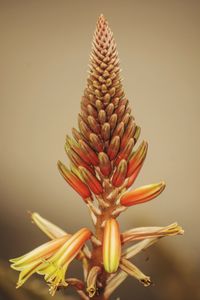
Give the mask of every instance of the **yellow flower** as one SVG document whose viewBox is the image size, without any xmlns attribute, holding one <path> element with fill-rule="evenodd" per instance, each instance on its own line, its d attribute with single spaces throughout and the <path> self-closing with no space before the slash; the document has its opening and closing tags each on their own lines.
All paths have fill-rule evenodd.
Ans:
<svg viewBox="0 0 200 300">
<path fill-rule="evenodd" d="M 104 232 L 103 243 L 103 262 L 105 270 L 109 273 L 112 273 L 117 271 L 119 264 L 121 253 L 121 244 L 119 227 L 118 222 L 113 218 L 111 218 L 106 221 Z"/>
<path fill-rule="evenodd" d="M 11 267 L 16 270 L 20 272 L 19 278 L 17 284 L 17 288 L 21 286 L 33 273 L 44 275 L 45 279 L 50 285 L 50 291 L 51 295 L 54 295 L 56 290 L 59 285 L 67 286 L 65 279 L 65 274 L 68 266 L 71 261 L 76 257 L 86 241 L 91 237 L 91 232 L 87 228 L 83 228 L 70 237 L 69 235 L 65 235 L 59 238 L 57 238 L 38 247 L 32 251 L 20 257 L 9 260 L 12 262 Z"/>
<path fill-rule="evenodd" d="M 34 273 L 35 273 L 44 260 L 49 258 L 50 257 L 67 241 L 68 237 L 67 235 L 66 235 L 62 237 L 48 242 L 40 246 L 28 253 L 20 257 L 13 259 L 9 261 L 12 262 L 11 267 L 12 268 L 20 272 L 19 278 L 17 284 L 17 288 L 24 284 L 25 281 Z"/>
</svg>

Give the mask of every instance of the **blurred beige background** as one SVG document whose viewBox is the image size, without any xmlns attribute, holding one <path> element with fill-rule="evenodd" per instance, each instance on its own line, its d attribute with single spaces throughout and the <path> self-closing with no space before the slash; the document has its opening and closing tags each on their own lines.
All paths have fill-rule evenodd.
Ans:
<svg viewBox="0 0 200 300">
<path fill-rule="evenodd" d="M 92 36 L 98 16 L 102 13 L 106 16 L 113 31 L 118 46 L 126 94 L 138 123 L 142 128 L 141 138 L 149 141 L 149 152 L 141 174 L 135 185 L 151 183 L 164 179 L 168 185 L 163 195 L 153 201 L 130 209 L 121 218 L 122 229 L 143 225 L 166 225 L 177 220 L 185 229 L 185 237 L 168 238 L 148 252 L 150 260 L 146 262 L 143 254 L 137 260 L 137 265 L 153 278 L 156 285 L 146 290 L 132 278 L 128 279 L 116 293 L 114 299 L 119 295 L 123 300 L 128 299 L 142 300 L 147 299 L 200 299 L 198 279 L 200 272 L 200 248 L 199 233 L 200 219 L 199 214 L 200 208 L 199 189 L 200 157 L 199 120 L 200 104 L 200 1 L 163 0 L 147 1 L 117 1 L 17 0 L 0 0 L 0 129 L 1 133 L 0 178 L 1 207 L 0 212 L 0 230 L 1 236 L 0 259 L 5 260 L 22 254 L 47 240 L 29 221 L 26 210 L 37 211 L 43 216 L 72 232 L 83 226 L 91 226 L 86 208 L 81 200 L 73 190 L 67 186 L 59 174 L 56 165 L 57 160 L 67 161 L 63 147 L 66 133 L 70 133 L 71 127 L 76 126 L 81 96 L 85 87 Z M 1 300 L 14 299 L 15 288 L 12 283 L 9 288 L 12 296 L 7 295 L 2 284 L 0 288 Z M 78 266 L 74 266 L 74 272 L 78 275 Z"/>
</svg>

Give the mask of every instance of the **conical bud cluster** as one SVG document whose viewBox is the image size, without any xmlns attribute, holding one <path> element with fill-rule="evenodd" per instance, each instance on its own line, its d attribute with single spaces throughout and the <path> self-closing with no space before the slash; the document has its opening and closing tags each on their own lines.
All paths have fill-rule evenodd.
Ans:
<svg viewBox="0 0 200 300">
<path fill-rule="evenodd" d="M 87 184 L 90 189 L 94 194 L 98 195 L 104 193 L 98 182 L 99 180 L 94 181 L 96 166 L 100 172 L 100 176 L 111 178 L 110 184 L 114 187 L 120 187 L 125 181 L 129 177 L 133 175 L 133 169 L 135 165 L 141 164 L 145 156 L 144 153 L 139 153 L 140 155 L 136 162 L 134 158 L 134 165 L 129 164 L 132 154 L 132 150 L 138 139 L 140 134 L 140 128 L 136 124 L 134 118 L 131 113 L 128 100 L 125 96 L 120 76 L 120 71 L 118 54 L 115 41 L 112 33 L 105 18 L 102 15 L 98 20 L 93 39 L 90 63 L 89 75 L 87 81 L 87 86 L 81 101 L 81 111 L 78 118 L 78 124 L 79 130 L 72 129 L 74 140 L 68 137 L 66 143 L 66 151 L 72 166 L 71 171 L 76 176 L 85 184 Z M 143 146 L 141 151 L 145 152 Z M 88 194 L 86 189 L 84 193 Z"/>
</svg>

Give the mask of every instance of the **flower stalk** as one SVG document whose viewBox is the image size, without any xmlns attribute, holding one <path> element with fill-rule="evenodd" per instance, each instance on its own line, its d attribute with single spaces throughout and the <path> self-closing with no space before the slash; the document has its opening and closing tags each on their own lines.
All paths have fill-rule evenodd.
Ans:
<svg viewBox="0 0 200 300">
<path fill-rule="evenodd" d="M 134 277 L 146 286 L 151 284 L 151 279 L 141 271 L 129 259 L 133 257 L 153 244 L 163 237 L 183 234 L 183 229 L 176 223 L 163 227 L 143 227 L 130 229 L 121 233 L 117 217 L 131 207 L 152 200 L 163 192 L 165 185 L 164 181 L 128 190 L 135 182 L 140 172 L 146 158 L 148 146 L 147 142 L 143 141 L 138 148 L 134 149 L 140 135 L 141 130 L 131 113 L 128 100 L 125 95 L 120 74 L 119 58 L 113 34 L 105 18 L 102 14 L 98 19 L 93 39 L 87 83 L 81 102 L 81 111 L 78 117 L 78 129 L 72 128 L 73 139 L 67 135 L 66 139 L 65 150 L 71 165 L 67 168 L 62 162 L 58 161 L 58 168 L 60 173 L 65 180 L 84 201 L 89 211 L 94 227 L 93 233 L 85 227 L 73 234 L 68 233 L 36 213 L 31 213 L 31 219 L 50 240 L 44 244 L 24 255 L 11 260 L 11 267 L 20 272 L 17 287 L 22 286 L 29 277 L 34 273 L 44 276 L 44 279 L 50 287 L 50 294 L 54 295 L 58 288 L 74 287 L 81 299 L 107 300 L 119 285 L 129 276 Z M 69 265 L 75 258 L 82 264 L 84 281 L 77 278 L 67 278 L 67 270 Z M 133 243 L 124 249 L 124 244 Z M 90 241 L 90 248 L 86 245 Z"/>
</svg>

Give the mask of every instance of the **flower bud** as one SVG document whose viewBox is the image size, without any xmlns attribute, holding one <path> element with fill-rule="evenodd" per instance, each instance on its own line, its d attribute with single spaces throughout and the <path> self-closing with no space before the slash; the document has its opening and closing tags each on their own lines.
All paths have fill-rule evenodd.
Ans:
<svg viewBox="0 0 200 300">
<path fill-rule="evenodd" d="M 118 222 L 113 218 L 111 218 L 106 221 L 104 229 L 103 246 L 103 262 L 105 270 L 109 273 L 113 273 L 117 271 L 119 264 L 121 253 L 121 244 L 119 227 Z"/>
<path fill-rule="evenodd" d="M 58 162 L 58 168 L 60 172 L 63 177 L 74 190 L 86 201 L 87 198 L 91 197 L 91 193 L 89 189 L 86 184 L 83 183 L 79 178 L 69 171 L 67 167 L 59 161 Z"/>
<path fill-rule="evenodd" d="M 100 152 L 98 156 L 99 160 L 99 165 L 101 173 L 105 176 L 109 176 L 109 175 L 111 171 L 111 165 L 110 160 L 106 153 L 102 152 Z"/>
<path fill-rule="evenodd" d="M 84 179 L 87 184 L 93 193 L 97 195 L 102 194 L 103 190 L 102 186 L 99 180 L 91 173 L 85 168 L 83 167 L 79 167 L 79 168 Z"/>
<path fill-rule="evenodd" d="M 134 205 L 143 203 L 148 201 L 156 197 L 163 191 L 165 187 L 165 184 L 162 180 L 162 182 L 154 184 L 147 185 L 136 189 L 123 195 L 120 200 L 121 205 L 126 206 L 132 206 Z"/>
<path fill-rule="evenodd" d="M 127 169 L 127 161 L 124 159 L 122 159 L 116 169 L 113 175 L 112 182 L 112 183 L 115 187 L 119 187 L 123 184 L 126 177 Z"/>
<path fill-rule="evenodd" d="M 147 142 L 143 141 L 131 158 L 129 161 L 128 166 L 127 173 L 127 177 L 129 177 L 133 174 L 140 164 L 142 164 L 146 156 L 147 152 L 148 146 Z"/>
<path fill-rule="evenodd" d="M 110 159 L 111 160 L 113 160 L 117 155 L 119 150 L 120 144 L 120 137 L 118 136 L 114 136 L 112 139 L 108 148 L 108 151 L 107 152 Z"/>
</svg>

